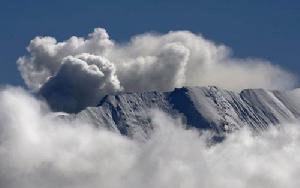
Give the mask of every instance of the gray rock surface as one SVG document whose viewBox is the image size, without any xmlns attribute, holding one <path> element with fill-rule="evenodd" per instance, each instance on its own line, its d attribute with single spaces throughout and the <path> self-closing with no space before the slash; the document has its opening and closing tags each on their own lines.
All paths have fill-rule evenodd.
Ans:
<svg viewBox="0 0 300 188">
<path fill-rule="evenodd" d="M 300 90 L 286 91 L 271 91 L 260 89 L 248 89 L 244 90 L 239 93 L 222 89 L 212 86 L 206 87 L 188 87 L 178 88 L 170 92 L 159 92 L 127 93 L 105 96 L 97 107 L 90 107 L 76 114 L 63 115 L 65 118 L 71 121 L 76 120 L 86 121 L 99 127 L 103 127 L 137 139 L 144 139 L 149 136 L 153 128 L 151 124 L 149 109 L 158 109 L 165 112 L 171 116 L 177 117 L 181 116 L 186 123 L 188 127 L 194 127 L 200 129 L 209 129 L 214 131 L 219 134 L 232 131 L 243 126 L 247 126 L 255 131 L 259 131 L 265 129 L 269 126 L 276 126 L 279 124 L 297 122 L 300 117 Z"/>
</svg>

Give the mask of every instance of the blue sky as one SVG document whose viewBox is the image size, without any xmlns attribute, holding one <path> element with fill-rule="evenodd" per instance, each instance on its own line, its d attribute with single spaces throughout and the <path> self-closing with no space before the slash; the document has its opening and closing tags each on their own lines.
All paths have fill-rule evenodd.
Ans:
<svg viewBox="0 0 300 188">
<path fill-rule="evenodd" d="M 164 33 L 170 30 L 189 30 L 195 33 L 202 33 L 205 37 L 218 43 L 222 43 L 232 48 L 236 57 L 257 57 L 267 59 L 296 74 L 300 73 L 300 55 L 299 51 L 300 31 L 300 1 L 270 1 L 260 0 L 218 1 L 166 0 L 137 1 L 133 0 L 84 0 L 80 1 L 72 0 L 54 0 L 50 1 L 34 0 L 1 0 L 0 5 L 0 84 L 22 85 L 23 82 L 17 70 L 15 62 L 18 57 L 26 54 L 25 48 L 31 39 L 38 35 L 50 35 L 59 40 L 63 40 L 73 35 L 80 36 L 85 36 L 96 27 L 105 27 L 113 40 L 126 41 L 133 35 L 151 31 Z"/>
</svg>

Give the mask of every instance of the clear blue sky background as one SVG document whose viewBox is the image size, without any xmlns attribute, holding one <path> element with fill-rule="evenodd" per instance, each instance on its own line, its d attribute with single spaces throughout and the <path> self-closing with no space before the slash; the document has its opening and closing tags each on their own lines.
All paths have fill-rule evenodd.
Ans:
<svg viewBox="0 0 300 188">
<path fill-rule="evenodd" d="M 18 57 L 26 54 L 25 48 L 31 39 L 38 35 L 49 35 L 61 40 L 67 39 L 72 35 L 85 36 L 96 27 L 103 27 L 107 29 L 112 39 L 119 41 L 126 41 L 133 35 L 149 31 L 166 32 L 170 30 L 189 30 L 196 33 L 201 33 L 206 37 L 219 43 L 223 43 L 231 47 L 236 57 L 258 57 L 267 59 L 297 74 L 300 74 L 300 1 L 278 0 L 269 1 L 263 0 L 209 0 L 205 1 L 197 0 L 118 0 L 44 0 L 0 0 L 0 84 L 8 84 L 19 85 L 23 84 L 15 63 Z"/>
</svg>

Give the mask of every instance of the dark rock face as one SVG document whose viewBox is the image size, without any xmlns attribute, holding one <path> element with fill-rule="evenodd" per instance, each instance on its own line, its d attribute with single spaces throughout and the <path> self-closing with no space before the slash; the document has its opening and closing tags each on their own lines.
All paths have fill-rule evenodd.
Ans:
<svg viewBox="0 0 300 188">
<path fill-rule="evenodd" d="M 77 119 L 86 121 L 100 127 L 104 127 L 109 129 L 134 138 L 141 139 L 147 138 L 153 129 L 149 113 L 149 109 L 157 109 L 166 113 L 174 117 L 181 117 L 188 127 L 194 127 L 202 130 L 209 129 L 214 131 L 219 134 L 232 131 L 241 127 L 246 126 L 256 131 L 264 130 L 269 126 L 275 126 L 282 123 L 291 122 L 296 122 L 300 117 L 300 92 L 297 90 L 284 92 L 278 91 L 269 91 L 261 89 L 250 89 L 244 90 L 240 93 L 225 90 L 212 86 L 208 87 L 185 87 L 176 89 L 170 92 L 161 92 L 125 93 L 117 95 L 109 95 L 102 99 L 98 106 L 94 107 L 89 107 L 76 114 L 70 114 L 67 118 L 71 120 Z"/>
</svg>

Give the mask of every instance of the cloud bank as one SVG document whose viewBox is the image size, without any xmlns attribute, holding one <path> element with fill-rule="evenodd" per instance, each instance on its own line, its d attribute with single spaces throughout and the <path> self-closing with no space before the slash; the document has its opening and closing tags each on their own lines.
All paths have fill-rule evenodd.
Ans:
<svg viewBox="0 0 300 188">
<path fill-rule="evenodd" d="M 147 33 L 135 36 L 125 43 L 119 43 L 111 40 L 105 29 L 97 28 L 86 38 L 74 36 L 60 43 L 54 37 L 37 37 L 32 40 L 27 48 L 29 55 L 18 58 L 19 69 L 28 87 L 41 93 L 48 101 L 51 107 L 57 110 L 62 110 L 70 112 L 78 111 L 89 105 L 96 105 L 102 96 L 122 91 L 147 91 L 151 90 L 168 91 L 176 87 L 187 86 L 199 86 L 214 85 L 224 88 L 238 91 L 245 88 L 285 89 L 293 87 L 296 83 L 294 76 L 279 67 L 261 59 L 242 59 L 234 58 L 229 47 L 215 43 L 205 38 L 199 34 L 195 34 L 188 31 L 174 31 L 164 34 Z M 58 98 L 60 106 L 52 99 Z M 93 93 L 88 95 L 82 93 Z"/>
<path fill-rule="evenodd" d="M 97 187 L 116 188 L 164 187 L 169 188 L 222 188 L 226 187 L 237 188 L 251 187 L 255 188 L 270 187 L 299 187 L 300 161 L 300 130 L 299 125 L 285 125 L 278 129 L 271 129 L 263 132 L 258 136 L 253 136 L 250 131 L 242 130 L 229 135 L 222 143 L 210 146 L 206 142 L 210 136 L 207 132 L 200 135 L 198 131 L 186 130 L 180 120 L 173 119 L 160 112 L 154 111 L 151 115 L 154 126 L 154 133 L 148 141 L 141 143 L 102 129 L 97 129 L 90 125 L 80 122 L 71 125 L 61 120 L 56 119 L 43 102 L 37 100 L 22 89 L 16 88 L 6 88 L 0 92 L 0 187 L 11 188 L 50 188 L 54 187 L 67 188 L 93 188 Z"/>
</svg>

